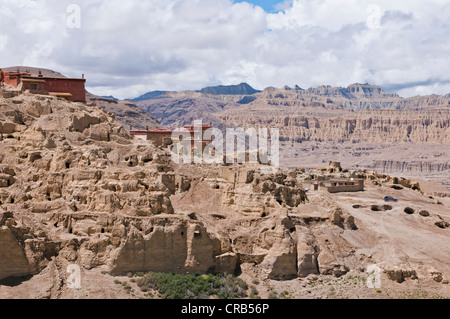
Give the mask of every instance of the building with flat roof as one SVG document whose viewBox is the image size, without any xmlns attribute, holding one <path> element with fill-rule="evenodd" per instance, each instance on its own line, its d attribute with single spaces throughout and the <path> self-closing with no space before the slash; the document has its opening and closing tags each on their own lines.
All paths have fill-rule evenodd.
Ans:
<svg viewBox="0 0 450 319">
<path fill-rule="evenodd" d="M 4 85 L 8 85 L 13 87 L 22 91 L 27 91 L 34 94 L 50 95 L 60 97 L 75 102 L 86 102 L 86 94 L 85 87 L 86 79 L 82 78 L 74 78 L 43 76 L 40 72 L 37 76 L 27 72 L 14 71 L 10 72 L 3 72 L 0 68 L 0 83 Z"/>
<path fill-rule="evenodd" d="M 364 180 L 362 179 L 333 179 L 324 183 L 323 186 L 329 193 L 348 192 L 353 192 L 364 191 Z"/>
</svg>

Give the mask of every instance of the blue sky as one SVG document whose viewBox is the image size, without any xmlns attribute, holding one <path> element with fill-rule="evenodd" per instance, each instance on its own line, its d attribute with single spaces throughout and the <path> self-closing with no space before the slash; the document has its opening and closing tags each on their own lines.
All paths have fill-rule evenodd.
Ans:
<svg viewBox="0 0 450 319">
<path fill-rule="evenodd" d="M 285 1 L 281 0 L 238 0 L 233 1 L 236 3 L 242 2 L 246 2 L 251 3 L 257 5 L 261 7 L 267 12 L 273 12 L 277 11 L 275 6 Z"/>
</svg>

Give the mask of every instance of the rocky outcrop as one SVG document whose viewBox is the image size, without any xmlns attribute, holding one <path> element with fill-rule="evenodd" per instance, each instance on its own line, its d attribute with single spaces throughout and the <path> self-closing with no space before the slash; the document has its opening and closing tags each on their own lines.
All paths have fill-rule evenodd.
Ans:
<svg viewBox="0 0 450 319">
<path fill-rule="evenodd" d="M 261 174 L 261 170 L 249 169 L 240 169 L 223 167 L 220 171 L 221 178 L 208 181 L 213 188 L 218 183 L 222 182 L 224 191 L 222 197 L 222 205 L 249 213 L 257 213 L 267 215 L 275 211 L 281 207 L 297 207 L 308 200 L 302 185 L 288 175 L 282 173 L 271 175 Z"/>
<path fill-rule="evenodd" d="M 313 234 L 309 228 L 302 226 L 296 226 L 297 242 L 297 267 L 298 271 L 297 275 L 300 277 L 305 277 L 311 274 L 319 274 L 319 269 L 317 257 L 318 255 L 318 247 Z"/>
<path fill-rule="evenodd" d="M 225 272 L 234 272 L 233 263 L 223 263 L 224 257 L 216 259 L 216 257 L 222 255 L 219 241 L 215 238 L 211 237 L 200 223 L 176 217 L 156 217 L 151 219 L 147 225 L 141 225 L 139 229 L 132 227 L 127 230 L 126 238 L 122 242 L 118 249 L 117 255 L 112 262 L 112 273 L 123 273 L 129 271 L 153 271 L 179 273 L 203 273 L 209 270 L 214 270 L 216 266 L 216 260 L 222 260 L 217 264 L 219 269 Z"/>
<path fill-rule="evenodd" d="M 25 253 L 25 247 L 20 243 L 16 240 L 16 235 L 9 227 L 5 226 L 1 226 L 0 231 L 0 279 L 13 276 L 22 276 L 30 274 L 32 271 Z"/>
<path fill-rule="evenodd" d="M 295 242 L 289 236 L 285 236 L 282 240 L 274 244 L 269 252 L 261 263 L 261 267 L 264 273 L 264 277 L 277 280 L 290 279 L 297 277 L 297 246 Z"/>
<path fill-rule="evenodd" d="M 0 120 L 3 137 L 0 146 L 0 204 L 2 209 L 16 212 L 7 218 L 2 218 L 1 231 L 1 253 L 0 277 L 21 276 L 36 273 L 61 251 L 71 260 L 82 259 L 89 268 L 106 263 L 106 257 L 98 257 L 112 248 L 108 243 L 108 225 L 102 222 L 101 214 L 137 216 L 142 217 L 174 213 L 169 196 L 171 192 L 161 181 L 161 176 L 171 170 L 169 154 L 146 143 L 133 143 L 132 138 L 115 117 L 90 104 L 72 103 L 49 96 L 38 96 L 24 93 L 14 98 L 22 102 L 13 104 L 13 98 L 0 99 Z M 44 219 L 49 223 L 39 227 L 31 221 Z M 99 237 L 93 238 L 85 245 L 80 245 L 80 238 Z M 22 222 L 25 218 L 30 221 L 26 225 Z"/>
<path fill-rule="evenodd" d="M 59 244 L 51 240 L 41 226 L 35 223 L 28 221 L 28 226 L 11 212 L 0 213 L 0 279 L 11 277 L 23 277 L 29 275 L 35 274 L 47 266 L 49 260 L 58 254 Z"/>
<path fill-rule="evenodd" d="M 384 266 L 384 272 L 387 274 L 388 278 L 398 283 L 402 283 L 403 282 L 407 279 L 411 279 L 413 280 L 418 279 L 417 275 L 416 270 L 412 268 L 408 265 L 388 265 Z"/>
</svg>

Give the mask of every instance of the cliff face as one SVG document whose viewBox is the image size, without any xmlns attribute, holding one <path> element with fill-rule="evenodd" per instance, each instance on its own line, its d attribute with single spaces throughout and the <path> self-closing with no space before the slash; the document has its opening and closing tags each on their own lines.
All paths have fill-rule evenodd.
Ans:
<svg viewBox="0 0 450 319">
<path fill-rule="evenodd" d="M 325 97 L 339 96 L 350 99 L 365 98 L 400 98 L 396 93 L 385 92 L 381 87 L 367 84 L 353 84 L 346 88 L 326 86 L 321 86 L 317 88 L 310 88 L 305 91 L 299 91 L 305 94 L 312 95 L 327 96 Z"/>
<path fill-rule="evenodd" d="M 308 141 L 341 142 L 366 143 L 393 143 L 400 142 L 450 144 L 450 108 L 437 108 L 432 110 L 409 111 L 405 110 L 379 110 L 354 113 L 342 116 L 330 116 L 326 118 L 322 116 L 293 115 L 285 116 L 281 114 L 262 112 L 258 115 L 258 111 L 248 112 L 248 116 L 243 116 L 241 112 L 227 112 L 218 116 L 224 121 L 245 128 L 254 126 L 269 127 L 275 127 L 280 129 L 280 135 L 299 142 Z"/>
<path fill-rule="evenodd" d="M 397 172 L 406 173 L 417 173 L 415 172 L 424 173 L 438 173 L 447 172 L 450 168 L 449 163 L 444 163 L 424 161 L 410 161 L 412 162 L 387 160 L 388 161 L 377 160 L 374 164 L 373 169 L 380 172 L 385 173 Z"/>
</svg>

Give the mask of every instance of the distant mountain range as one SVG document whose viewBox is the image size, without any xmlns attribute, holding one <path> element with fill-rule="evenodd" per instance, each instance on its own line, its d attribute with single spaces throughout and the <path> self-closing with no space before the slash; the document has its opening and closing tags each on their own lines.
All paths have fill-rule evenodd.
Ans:
<svg viewBox="0 0 450 319">
<path fill-rule="evenodd" d="M 298 86 L 278 88 L 270 87 L 258 92 L 245 83 L 239 85 L 211 87 L 196 91 L 166 92 L 150 99 L 135 102 L 140 108 L 154 115 L 163 126 L 174 128 L 189 124 L 196 119 L 202 119 L 206 122 L 212 122 L 215 127 L 222 128 L 237 125 L 244 128 L 247 124 L 269 127 L 279 126 L 284 136 L 304 141 L 330 139 L 320 128 L 334 126 L 327 121 L 337 121 L 340 132 L 330 133 L 335 142 L 339 140 L 366 140 L 373 134 L 380 137 L 385 131 L 375 131 L 369 133 L 365 130 L 359 131 L 355 126 L 358 121 L 369 121 L 375 120 L 371 112 L 378 111 L 382 114 L 376 121 L 389 122 L 394 116 L 392 111 L 402 111 L 402 117 L 395 120 L 395 126 L 401 131 L 388 134 L 384 139 L 394 141 L 415 139 L 422 142 L 436 142 L 442 140 L 445 134 L 429 134 L 426 130 L 428 126 L 437 125 L 444 128 L 448 126 L 446 117 L 450 108 L 450 94 L 445 96 L 434 95 L 403 98 L 394 92 L 387 92 L 381 87 L 373 85 L 356 83 L 345 87 L 320 86 L 316 88 L 303 89 Z M 429 116 L 436 113 L 436 119 L 431 118 L 424 122 L 424 132 L 418 129 L 422 124 L 421 119 Z M 411 124 L 403 125 L 402 120 L 409 118 L 404 114 L 410 114 Z M 349 121 L 340 121 L 343 116 Z M 418 117 L 417 121 L 413 123 L 413 117 Z M 391 127 L 382 129 L 390 131 Z"/>
<path fill-rule="evenodd" d="M 182 97 L 188 96 L 193 98 L 202 97 L 209 97 L 215 99 L 230 101 L 240 104 L 249 104 L 257 99 L 256 93 L 263 93 L 268 91 L 279 90 L 273 87 L 269 87 L 261 91 L 255 89 L 247 83 L 242 83 L 235 85 L 223 85 L 206 87 L 199 90 L 183 91 L 167 91 L 157 90 L 148 92 L 138 97 L 134 98 L 124 99 L 127 101 L 138 102 L 155 99 Z M 342 98 L 346 100 L 363 99 L 401 99 L 396 92 L 386 92 L 382 87 L 368 84 L 362 84 L 356 83 L 345 87 L 333 87 L 329 85 L 324 85 L 313 88 L 304 89 L 296 85 L 294 87 L 284 86 L 282 89 L 286 91 L 294 91 L 303 96 L 316 96 L 332 98 L 334 97 Z M 450 93 L 442 96 L 444 98 L 450 98 Z M 374 108 L 385 108 L 386 104 L 379 107 L 371 106 Z M 112 96 L 104 96 L 107 98 L 118 99 Z M 353 105 L 353 102 L 343 104 Z"/>
<path fill-rule="evenodd" d="M 135 102 L 152 99 L 157 98 L 165 94 L 170 92 L 166 91 L 161 91 L 157 90 L 159 91 L 151 91 L 144 94 L 136 98 L 131 99 L 127 99 L 130 101 Z"/>
<path fill-rule="evenodd" d="M 116 100 L 114 101 L 119 101 L 119 99 L 115 98 L 115 97 L 111 95 L 109 96 L 101 96 L 102 98 Z"/>
<path fill-rule="evenodd" d="M 222 85 L 218 86 L 214 86 L 203 88 L 200 92 L 205 94 L 216 95 L 250 95 L 261 92 L 252 88 L 251 86 L 246 83 L 242 83 L 238 85 L 234 85 L 224 86 Z"/>
<path fill-rule="evenodd" d="M 191 92 L 191 94 L 199 93 L 206 95 L 251 95 L 262 92 L 253 88 L 249 84 L 245 83 L 242 83 L 237 85 L 226 85 L 214 86 L 206 87 L 200 90 L 192 91 L 184 91 L 187 92 Z M 148 92 L 136 98 L 126 99 L 130 101 L 135 102 L 159 98 L 165 98 L 177 93 L 178 92 L 172 91 L 162 91 L 158 90 Z"/>
</svg>

